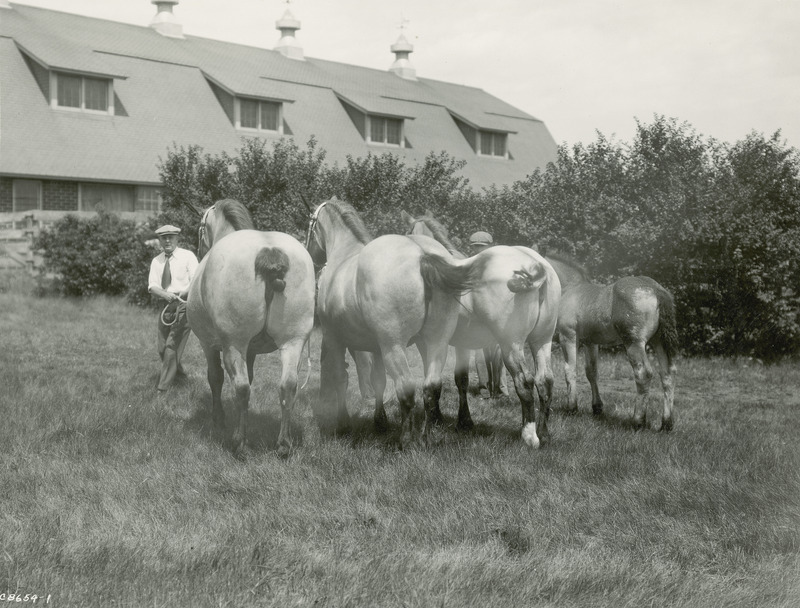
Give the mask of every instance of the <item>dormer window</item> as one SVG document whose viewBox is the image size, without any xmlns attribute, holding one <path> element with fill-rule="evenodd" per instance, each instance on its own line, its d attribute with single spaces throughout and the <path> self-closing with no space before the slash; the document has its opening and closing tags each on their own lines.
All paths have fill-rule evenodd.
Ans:
<svg viewBox="0 0 800 608">
<path fill-rule="evenodd" d="M 236 98 L 236 127 L 242 129 L 251 129 L 261 131 L 267 131 L 279 133 L 282 132 L 282 104 L 278 102 L 261 100 L 249 98 Z"/>
<path fill-rule="evenodd" d="M 351 102 L 340 97 L 340 102 L 363 139 L 367 142 L 373 144 L 409 148 L 410 144 L 405 140 L 404 125 L 405 118 L 401 117 L 369 113 Z"/>
<path fill-rule="evenodd" d="M 507 141 L 507 133 L 479 130 L 478 133 L 478 138 L 480 154 L 489 156 L 506 157 Z"/>
<path fill-rule="evenodd" d="M 50 78 L 55 81 L 50 88 L 53 94 L 50 102 L 52 107 L 56 108 L 90 112 L 96 112 L 108 114 L 114 114 L 113 80 L 109 79 L 86 76 L 53 71 Z"/>
<path fill-rule="evenodd" d="M 401 146 L 403 141 L 403 119 L 368 115 L 366 117 L 369 127 L 368 131 L 369 135 L 368 141 L 372 143 Z"/>
<path fill-rule="evenodd" d="M 510 155 L 508 151 L 508 133 L 501 131 L 493 131 L 484 129 L 480 129 L 454 116 L 452 117 L 472 149 L 480 156 L 490 156 L 509 159 Z"/>
</svg>

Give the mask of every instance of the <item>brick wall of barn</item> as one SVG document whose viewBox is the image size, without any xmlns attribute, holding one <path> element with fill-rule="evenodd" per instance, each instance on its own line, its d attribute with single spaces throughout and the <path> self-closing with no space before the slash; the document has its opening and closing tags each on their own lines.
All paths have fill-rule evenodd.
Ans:
<svg viewBox="0 0 800 608">
<path fill-rule="evenodd" d="M 78 211 L 79 187 L 77 182 L 48 180 L 42 180 L 42 209 L 58 211 Z M 0 177 L 0 213 L 13 211 L 13 178 Z"/>
<path fill-rule="evenodd" d="M 78 211 L 78 205 L 79 195 L 77 182 L 55 181 L 44 181 L 42 191 L 42 210 L 74 211 Z"/>
</svg>

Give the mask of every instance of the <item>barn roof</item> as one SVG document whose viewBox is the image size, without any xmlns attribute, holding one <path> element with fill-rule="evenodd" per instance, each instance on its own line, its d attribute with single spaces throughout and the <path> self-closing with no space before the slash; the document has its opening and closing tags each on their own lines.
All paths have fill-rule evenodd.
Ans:
<svg viewBox="0 0 800 608">
<path fill-rule="evenodd" d="M 422 162 L 429 153 L 444 151 L 467 162 L 463 172 L 474 186 L 511 183 L 554 160 L 557 146 L 544 123 L 478 88 L 427 79 L 407 80 L 394 73 L 318 59 L 293 60 L 276 51 L 191 36 L 170 39 L 149 28 L 15 4 L 0 15 L 0 171 L 5 175 L 142 183 L 159 183 L 157 164 L 172 145 L 200 145 L 206 153 L 234 152 L 248 136 L 276 139 L 278 134 L 247 135 L 236 129 L 213 89 L 232 95 L 283 101 L 284 120 L 292 137 L 301 145 L 314 135 L 330 161 L 342 163 L 346 158 L 393 152 L 409 163 Z M 113 79 L 117 115 L 102 115 L 51 109 L 34 68 Z M 404 118 L 405 149 L 367 144 L 346 111 L 347 105 L 369 114 Z M 507 133 L 509 160 L 476 155 L 457 122 L 473 128 Z"/>
</svg>

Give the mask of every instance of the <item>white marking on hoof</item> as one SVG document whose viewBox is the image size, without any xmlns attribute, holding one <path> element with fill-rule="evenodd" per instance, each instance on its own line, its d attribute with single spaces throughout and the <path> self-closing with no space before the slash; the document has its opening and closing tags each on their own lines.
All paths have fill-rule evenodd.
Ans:
<svg viewBox="0 0 800 608">
<path fill-rule="evenodd" d="M 536 423 L 529 423 L 525 425 L 522 431 L 522 439 L 529 447 L 534 448 L 540 448 L 540 442 L 536 430 Z"/>
</svg>

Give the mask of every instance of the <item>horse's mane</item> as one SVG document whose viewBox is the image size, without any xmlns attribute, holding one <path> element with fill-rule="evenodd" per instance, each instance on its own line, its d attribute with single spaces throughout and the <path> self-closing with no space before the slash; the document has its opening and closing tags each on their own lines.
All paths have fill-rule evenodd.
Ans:
<svg viewBox="0 0 800 608">
<path fill-rule="evenodd" d="M 578 273 L 584 281 L 591 281 L 590 275 L 586 268 L 569 255 L 559 251 L 548 251 L 545 257 L 561 263 Z"/>
<path fill-rule="evenodd" d="M 452 254 L 463 255 L 456 247 L 449 238 L 447 229 L 436 219 L 430 215 L 426 214 L 417 218 L 417 221 L 423 221 L 432 234 L 434 239 L 440 243 Z"/>
<path fill-rule="evenodd" d="M 237 200 L 231 199 L 224 199 L 215 203 L 216 209 L 231 225 L 236 230 L 253 229 L 255 227 L 250 214 L 244 205 Z"/>
<path fill-rule="evenodd" d="M 363 221 L 354 207 L 348 203 L 334 197 L 328 201 L 327 206 L 333 208 L 340 217 L 345 225 L 353 234 L 358 241 L 363 244 L 369 243 L 373 238 Z"/>
</svg>

